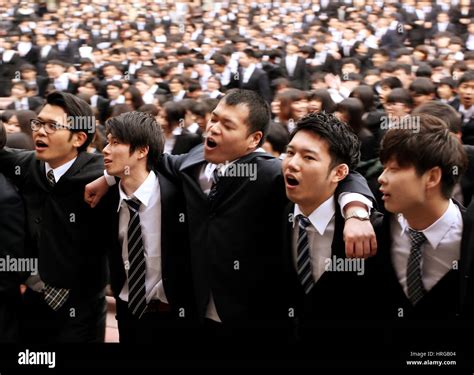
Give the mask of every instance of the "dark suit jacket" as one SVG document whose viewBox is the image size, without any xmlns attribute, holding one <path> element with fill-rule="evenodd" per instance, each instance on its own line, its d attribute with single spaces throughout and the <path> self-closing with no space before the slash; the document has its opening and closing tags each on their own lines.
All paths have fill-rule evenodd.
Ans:
<svg viewBox="0 0 474 375">
<path fill-rule="evenodd" d="M 103 175 L 103 161 L 101 156 L 84 152 L 80 153 L 71 167 L 61 178 L 54 187 L 50 186 L 46 178 L 44 162 L 36 159 L 34 151 L 4 150 L 0 152 L 0 169 L 6 176 L 10 177 L 18 188 L 25 203 L 27 222 L 25 254 L 29 257 L 39 257 L 39 272 L 42 280 L 51 286 L 71 289 L 71 293 L 79 297 L 84 296 L 89 298 L 100 293 L 104 289 L 107 280 L 106 251 L 109 245 L 103 232 L 103 226 L 109 219 L 106 214 L 107 199 L 95 209 L 91 209 L 83 200 L 85 185 Z"/>
<path fill-rule="evenodd" d="M 35 97 L 28 97 L 28 102 L 29 110 L 36 111 L 43 106 L 44 102 L 44 101 L 42 98 L 34 96 Z M 7 109 L 11 109 L 15 110 L 15 102 L 13 102 L 7 106 Z"/>
<path fill-rule="evenodd" d="M 288 78 L 293 87 L 302 90 L 308 90 L 310 85 L 310 81 L 305 59 L 299 56 L 292 76 L 289 75 L 286 64 L 286 60 L 284 57 L 281 62 L 281 66 L 286 78 Z"/>
<path fill-rule="evenodd" d="M 24 240 L 25 232 L 24 230 L 25 220 L 23 203 L 15 187 L 7 180 L 3 174 L 0 174 L 0 236 L 1 240 L 0 251 L 0 258 L 6 259 L 7 256 L 16 259 L 24 257 Z M 2 302 L 0 305 L 0 343 L 11 342 L 19 342 L 19 323 L 18 319 L 21 303 L 20 285 L 21 281 L 21 275 L 16 272 L 2 270 L 5 272 L 0 272 L 0 298 Z"/>
<path fill-rule="evenodd" d="M 174 181 L 168 176 L 155 172 L 159 180 L 161 199 L 161 228 L 156 228 L 161 234 L 161 263 L 163 284 L 168 302 L 177 318 L 195 318 L 195 303 L 192 291 L 190 262 L 188 228 L 185 212 L 185 201 L 178 181 Z M 110 192 L 112 202 L 110 216 L 110 240 L 113 245 L 109 254 L 109 262 L 111 285 L 115 298 L 119 298 L 120 293 L 126 281 L 126 277 L 122 255 L 122 248 L 118 240 L 119 216 L 117 212 L 119 201 L 118 184 Z"/>
<path fill-rule="evenodd" d="M 265 323 L 271 325 L 278 321 L 288 321 L 287 303 L 283 300 L 284 277 L 281 222 L 287 202 L 281 168 L 281 161 L 265 153 L 254 152 L 239 159 L 235 164 L 250 171 L 254 168 L 256 178 L 223 176 L 219 180 L 216 197 L 211 202 L 203 192 L 198 181 L 200 171 L 206 163 L 202 146 L 197 146 L 189 154 L 176 157 L 165 155 L 159 168 L 179 177 L 182 182 L 187 204 L 187 216 L 189 221 L 193 280 L 199 315 L 204 318 L 211 291 L 220 318 L 224 324 L 237 327 L 250 325 L 254 322 L 258 322 L 257 326 L 262 327 Z M 347 191 L 357 192 L 372 197 L 370 190 L 361 175 L 351 175 L 341 187 Z"/>
<path fill-rule="evenodd" d="M 54 84 L 54 80 L 51 79 L 47 77 L 42 77 L 37 79 L 38 85 L 38 95 L 42 97 L 43 97 L 47 96 L 50 85 L 52 85 L 51 91 L 55 91 Z M 75 83 L 69 80 L 67 89 L 63 91 L 69 93 L 76 94 L 78 86 L 78 83 Z"/>
<path fill-rule="evenodd" d="M 272 95 L 270 86 L 267 74 L 263 69 L 256 68 L 250 77 L 247 83 L 242 82 L 243 76 L 243 71 L 239 66 L 238 75 L 238 79 L 236 80 L 234 75 L 232 75 L 230 85 L 229 83 L 229 88 L 235 88 L 235 87 L 243 89 L 252 90 L 257 92 L 270 104 L 272 100 Z"/>
<path fill-rule="evenodd" d="M 40 48 L 36 46 L 32 46 L 31 48 L 26 55 L 25 54 L 22 58 L 23 61 L 30 64 L 35 65 L 39 62 L 40 52 Z"/>
<path fill-rule="evenodd" d="M 41 48 L 39 49 L 38 54 L 38 61 L 36 65 L 39 73 L 37 74 L 47 76 L 45 68 L 47 62 L 53 60 L 59 59 L 59 53 L 55 46 L 53 46 L 45 57 L 41 57 Z"/>
<path fill-rule="evenodd" d="M 383 220 L 381 228 L 377 234 L 378 252 L 374 259 L 376 264 L 374 268 L 377 272 L 370 274 L 373 279 L 371 284 L 379 302 L 378 313 L 381 319 L 385 319 L 387 328 L 392 330 L 390 334 L 392 343 L 399 344 L 416 343 L 444 345 L 458 341 L 460 330 L 470 327 L 471 333 L 474 322 L 474 292 L 472 279 L 474 272 L 473 237 L 474 219 L 473 210 L 469 213 L 461 206 L 463 221 L 463 230 L 461 244 L 461 253 L 457 269 L 453 268 L 414 306 L 408 300 L 398 280 L 391 258 L 391 249 L 392 243 L 390 230 L 392 214 L 386 214 Z"/>
<path fill-rule="evenodd" d="M 469 206 L 472 200 L 474 193 L 474 145 L 464 145 L 464 150 L 466 151 L 468 158 L 468 166 L 466 171 L 461 179 L 461 189 L 463 194 L 464 202 L 463 201 L 464 206 Z"/>
<path fill-rule="evenodd" d="M 182 134 L 176 136 L 175 144 L 171 153 L 174 155 L 178 155 L 183 154 L 189 152 L 193 148 L 201 143 L 202 139 L 200 135 L 191 133 L 187 130 L 183 128 Z"/>
<path fill-rule="evenodd" d="M 21 59 L 18 53 L 15 53 L 12 57 L 10 61 L 4 62 L 0 55 L 0 97 L 10 96 L 11 90 L 11 80 L 15 78 L 16 72 L 18 71 L 21 64 Z"/>
<path fill-rule="evenodd" d="M 463 143 L 469 145 L 474 145 L 474 118 L 470 118 L 469 121 L 461 123 L 462 141 Z M 452 103 L 451 102 L 451 106 L 458 111 L 461 104 L 460 101 L 456 101 Z"/>
<path fill-rule="evenodd" d="M 305 294 L 300 282 L 295 268 L 293 256 L 293 242 L 294 232 L 293 221 L 288 221 L 288 216 L 293 218 L 294 208 L 294 203 L 289 203 L 286 208 L 283 224 L 285 260 L 285 271 L 288 276 L 284 278 L 291 281 L 285 291 L 288 295 L 287 299 L 290 303 L 287 309 L 295 308 L 295 338 L 303 343 L 303 347 L 310 343 L 318 346 L 318 351 L 323 349 L 329 352 L 334 351 L 340 343 L 344 342 L 349 345 L 349 340 L 354 337 L 351 327 L 364 326 L 366 335 L 369 335 L 370 320 L 376 317 L 376 311 L 373 307 L 374 303 L 373 293 L 369 287 L 370 279 L 369 275 L 374 263 L 372 259 L 360 259 L 351 263 L 352 271 L 348 269 L 337 271 L 337 265 L 346 260 L 345 245 L 343 238 L 344 219 L 341 215 L 339 206 L 336 201 L 334 234 L 331 249 L 331 269 L 324 272 L 315 284 L 309 294 Z M 379 225 L 382 216 L 374 210 L 371 217 L 373 226 Z M 367 338 L 356 336 L 357 340 L 352 343 L 351 349 L 363 344 L 364 340 L 369 343 Z M 358 265 L 364 267 L 359 269 L 361 274 L 357 270 Z M 317 345 L 323 341 L 325 345 Z"/>
</svg>

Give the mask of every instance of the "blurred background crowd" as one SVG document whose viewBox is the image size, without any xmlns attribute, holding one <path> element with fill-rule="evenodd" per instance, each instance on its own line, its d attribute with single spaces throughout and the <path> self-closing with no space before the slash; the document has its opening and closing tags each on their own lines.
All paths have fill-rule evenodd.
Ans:
<svg viewBox="0 0 474 375">
<path fill-rule="evenodd" d="M 221 1 L 117 0 L 72 0 L 40 2 L 20 0 L 0 0 L 0 101 L 1 119 L 8 126 L 8 146 L 33 149 L 29 122 L 42 106 L 45 95 L 54 90 L 70 92 L 86 100 L 94 109 L 97 119 L 96 136 L 89 152 L 100 152 L 104 146 L 104 124 L 108 118 L 134 110 L 150 113 L 157 118 L 166 135 L 165 152 L 176 154 L 185 153 L 201 141 L 207 120 L 218 100 L 228 89 L 238 87 L 258 91 L 271 106 L 273 123 L 263 148 L 277 157 L 284 153 L 289 134 L 297 120 L 309 112 L 324 111 L 334 113 L 352 127 L 362 141 L 362 162 L 359 169 L 370 180 L 380 170 L 377 155 L 379 141 L 390 124 L 403 124 L 403 118 L 424 103 L 438 101 L 449 105 L 457 113 L 448 124 L 465 144 L 474 144 L 474 6 L 472 0 L 354 0 L 330 1 L 326 0 L 258 1 L 236 0 Z"/>
</svg>

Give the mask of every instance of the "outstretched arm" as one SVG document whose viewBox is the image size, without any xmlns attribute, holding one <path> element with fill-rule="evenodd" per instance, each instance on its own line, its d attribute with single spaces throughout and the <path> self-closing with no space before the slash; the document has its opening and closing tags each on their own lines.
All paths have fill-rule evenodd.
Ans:
<svg viewBox="0 0 474 375">
<path fill-rule="evenodd" d="M 119 179 L 109 175 L 104 170 L 104 176 L 98 178 L 85 186 L 84 197 L 85 202 L 93 208 L 97 205 L 105 194 L 107 194 L 109 187 L 115 185 Z M 157 168 L 160 171 L 176 178 L 179 177 L 179 168 L 187 153 L 179 156 L 175 156 L 167 154 L 163 154 L 158 163 Z"/>
<path fill-rule="evenodd" d="M 376 206 L 376 201 L 364 177 L 356 172 L 351 172 L 345 179 L 340 182 L 335 194 L 338 199 L 338 202 L 342 210 L 342 215 L 345 217 L 351 216 L 356 210 L 364 209 L 369 215 L 371 209 Z M 369 220 L 363 221 L 356 218 L 351 218 L 346 221 L 344 229 L 344 236 L 346 256 L 350 258 L 354 257 L 365 258 L 375 255 L 377 250 L 377 245 L 375 233 L 372 225 Z"/>
</svg>

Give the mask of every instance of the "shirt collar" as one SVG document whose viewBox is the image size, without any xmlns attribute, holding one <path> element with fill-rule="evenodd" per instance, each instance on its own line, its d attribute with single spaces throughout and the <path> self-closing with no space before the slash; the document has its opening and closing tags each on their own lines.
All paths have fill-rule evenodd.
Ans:
<svg viewBox="0 0 474 375">
<path fill-rule="evenodd" d="M 204 172 L 205 175 L 209 181 L 213 180 L 213 173 L 216 168 L 219 167 L 219 175 L 223 176 L 224 175 L 227 168 L 232 164 L 233 164 L 239 160 L 241 158 L 239 158 L 230 162 L 222 163 L 218 165 L 217 164 L 209 163 L 206 166 Z M 259 152 L 260 153 L 264 153 L 266 152 L 262 147 L 260 147 L 256 149 L 251 153 Z"/>
<path fill-rule="evenodd" d="M 310 222 L 320 235 L 323 235 L 327 227 L 335 214 L 335 202 L 334 195 L 332 195 L 308 216 Z M 305 216 L 301 211 L 298 205 L 299 204 L 295 204 L 294 211 L 294 218 L 301 214 L 301 215 Z M 293 219 L 293 226 L 296 226 L 296 221 Z"/>
<path fill-rule="evenodd" d="M 146 179 L 132 195 L 128 196 L 123 190 L 120 182 L 119 187 L 119 195 L 120 197 L 117 212 L 119 211 L 122 205 L 122 201 L 132 199 L 130 198 L 135 198 L 146 207 L 148 205 L 154 191 L 155 191 L 155 187 L 157 180 L 156 174 L 151 170 Z"/>
<path fill-rule="evenodd" d="M 172 132 L 173 135 L 181 135 L 183 130 L 182 127 L 179 126 L 175 128 Z"/>
<path fill-rule="evenodd" d="M 58 167 L 53 169 L 49 164 L 47 161 L 45 164 L 45 168 L 46 176 L 49 171 L 49 170 L 53 170 L 53 173 L 55 178 L 56 184 L 62 176 L 66 173 L 75 161 L 77 158 L 76 156 L 75 158 Z"/>
<path fill-rule="evenodd" d="M 427 228 L 421 231 L 425 236 L 433 249 L 436 249 L 441 241 L 449 230 L 451 229 L 452 225 L 456 223 L 457 213 L 457 207 L 451 199 L 447 209 L 444 213 L 440 218 Z M 402 230 L 402 235 L 404 232 L 408 232 L 409 226 L 407 221 L 402 214 L 398 214 L 397 219 L 400 225 Z"/>
</svg>

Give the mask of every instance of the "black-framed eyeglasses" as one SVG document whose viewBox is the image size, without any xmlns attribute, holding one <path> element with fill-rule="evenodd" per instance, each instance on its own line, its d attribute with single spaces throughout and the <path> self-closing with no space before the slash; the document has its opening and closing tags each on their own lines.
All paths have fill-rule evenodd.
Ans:
<svg viewBox="0 0 474 375">
<path fill-rule="evenodd" d="M 34 131 L 39 131 L 41 127 L 45 126 L 44 127 L 46 133 L 51 134 L 55 132 L 60 129 L 68 129 L 69 131 L 70 127 L 69 126 L 60 124 L 54 121 L 42 121 L 38 119 L 31 119 L 30 122 L 31 129 Z"/>
</svg>

